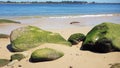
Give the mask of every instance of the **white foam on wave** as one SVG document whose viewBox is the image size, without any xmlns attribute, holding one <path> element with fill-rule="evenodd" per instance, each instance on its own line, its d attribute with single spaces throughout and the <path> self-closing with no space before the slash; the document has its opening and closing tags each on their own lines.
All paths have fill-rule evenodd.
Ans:
<svg viewBox="0 0 120 68">
<path fill-rule="evenodd" d="M 51 18 L 75 18 L 88 17 L 98 17 L 109 16 L 113 16 L 113 14 L 100 14 L 96 15 L 83 15 L 71 16 L 58 16 L 48 17 Z"/>
</svg>

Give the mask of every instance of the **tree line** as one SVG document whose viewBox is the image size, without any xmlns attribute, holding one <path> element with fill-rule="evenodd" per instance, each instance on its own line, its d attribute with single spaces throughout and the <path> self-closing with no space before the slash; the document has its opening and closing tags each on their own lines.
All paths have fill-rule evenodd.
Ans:
<svg viewBox="0 0 120 68">
<path fill-rule="evenodd" d="M 19 2 L 13 1 L 0 1 L 0 3 L 4 3 L 2 4 L 6 3 L 10 4 L 8 3 L 14 3 L 23 4 L 21 3 L 25 4 L 23 3 L 28 4 L 30 4 L 39 3 L 37 4 L 42 3 L 48 4 L 51 3 L 57 3 L 55 4 L 60 3 L 67 3 L 71 4 L 74 3 L 83 4 L 87 4 L 89 2 L 86 1 L 63 1 L 59 2 L 49 1 L 44 2 L 32 1 L 23 1 Z M 96 3 L 94 1 L 92 2 L 89 3 Z"/>
</svg>

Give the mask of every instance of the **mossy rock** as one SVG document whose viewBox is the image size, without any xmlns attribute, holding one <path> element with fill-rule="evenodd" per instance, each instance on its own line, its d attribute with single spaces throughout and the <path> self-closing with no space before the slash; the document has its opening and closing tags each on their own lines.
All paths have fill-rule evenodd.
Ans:
<svg viewBox="0 0 120 68">
<path fill-rule="evenodd" d="M 120 68 L 120 63 L 116 63 L 114 64 L 109 68 Z"/>
<path fill-rule="evenodd" d="M 10 61 L 6 59 L 0 59 L 0 67 L 2 67 L 8 64 Z"/>
<path fill-rule="evenodd" d="M 34 51 L 31 55 L 31 61 L 34 62 L 47 61 L 49 61 L 57 59 L 63 56 L 64 54 L 61 52 L 57 51 L 53 49 L 47 48 L 42 48 L 44 49 L 39 49 Z"/>
<path fill-rule="evenodd" d="M 107 52 L 116 51 L 120 51 L 120 29 L 119 31 L 120 27 L 120 24 L 108 23 L 104 23 L 100 24 L 96 26 L 87 34 L 86 38 L 83 43 L 81 49 L 84 50 L 89 50 L 97 52 Z"/>
<path fill-rule="evenodd" d="M 68 41 L 72 43 L 70 44 L 74 44 L 73 45 L 80 43 L 79 42 L 84 40 L 85 39 L 85 35 L 81 33 L 77 33 L 73 34 L 69 37 Z"/>
<path fill-rule="evenodd" d="M 11 42 L 13 51 L 24 51 L 38 46 L 45 43 L 49 43 L 62 44 L 67 46 L 71 46 L 71 44 L 63 38 L 60 34 L 56 33 L 51 33 L 53 32 L 46 31 L 34 26 L 27 26 L 25 27 L 21 27 L 12 31 L 10 37 Z"/>
<path fill-rule="evenodd" d="M 26 57 L 22 54 L 14 54 L 12 55 L 11 56 L 11 60 L 9 61 L 18 60 L 19 61 L 25 58 Z"/>
<path fill-rule="evenodd" d="M 9 36 L 10 35 L 4 34 L 0 34 L 0 38 L 8 38 Z"/>
<path fill-rule="evenodd" d="M 21 22 L 17 22 L 12 20 L 4 19 L 0 19 L 0 23 L 19 23 Z"/>
</svg>

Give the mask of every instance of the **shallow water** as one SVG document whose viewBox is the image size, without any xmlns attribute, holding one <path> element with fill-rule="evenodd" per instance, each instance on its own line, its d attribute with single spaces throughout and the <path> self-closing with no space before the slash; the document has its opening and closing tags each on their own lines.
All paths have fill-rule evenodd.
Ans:
<svg viewBox="0 0 120 68">
<path fill-rule="evenodd" d="M 113 14 L 120 13 L 120 8 L 119 10 L 120 4 L 0 4 L 0 10 L 1 8 L 0 12 L 0 16 L 48 16 L 63 15 L 80 15 L 84 14 L 82 15 L 95 14 Z"/>
</svg>

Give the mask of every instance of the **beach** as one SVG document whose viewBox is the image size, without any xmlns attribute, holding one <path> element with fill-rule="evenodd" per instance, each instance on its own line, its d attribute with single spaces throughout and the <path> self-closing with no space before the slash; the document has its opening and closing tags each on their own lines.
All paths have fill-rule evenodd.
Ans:
<svg viewBox="0 0 120 68">
<path fill-rule="evenodd" d="M 101 53 L 97 53 L 89 51 L 84 51 L 80 50 L 80 48 L 82 44 L 82 42 L 80 42 L 80 43 L 71 47 L 62 46 L 61 44 L 55 44 L 47 43 L 35 48 L 29 50 L 24 52 L 24 53 L 28 54 L 28 57 L 18 62 L 11 66 L 6 66 L 1 68 L 110 68 L 112 64 L 116 63 L 120 63 L 120 57 L 119 59 L 120 54 L 119 52 Z M 120 15 L 118 14 L 110 14 L 104 15 L 105 14 L 101 15 L 89 15 L 85 16 L 81 15 L 73 16 L 48 16 L 50 17 L 46 16 L 42 17 L 38 16 L 33 16 L 19 17 L 5 18 L 8 19 L 13 20 L 21 22 L 21 24 L 14 24 L 16 23 L 9 24 L 11 23 L 0 24 L 0 33 L 2 33 L 10 35 L 11 31 L 17 28 L 30 25 L 32 26 L 36 26 L 42 29 L 53 32 L 58 33 L 67 40 L 70 36 L 71 34 L 78 33 L 82 33 L 86 35 L 94 26 L 99 24 L 103 22 L 111 22 L 120 24 Z M 32 52 L 33 51 L 40 48 L 47 48 L 45 47 L 50 48 L 56 49 L 63 52 L 64 52 L 64 56 L 56 60 L 44 62 L 33 63 L 29 62 L 30 55 Z M 7 47 L 10 43 L 10 38 L 0 38 L 0 58 L 10 59 L 10 56 L 15 53 L 14 52 L 10 52 L 8 48 L 7 50 Z M 78 23 L 69 24 L 72 22 L 76 22 Z M 22 67 L 19 67 L 20 66 Z"/>
<path fill-rule="evenodd" d="M 119 25 L 120 18 L 120 14 L 97 14 L 95 15 L 79 15 L 63 16 L 23 16 L 13 17 L 15 16 L 10 17 L 6 17 L 5 20 L 6 19 L 17 21 L 22 23 L 20 24 L 13 24 L 15 23 L 11 24 L 1 24 L 2 26 L 0 28 L 0 32 L 7 34 L 10 34 L 11 30 L 12 30 L 18 27 L 27 25 L 31 25 L 36 26 L 42 29 L 48 30 L 53 29 L 53 30 L 55 29 L 59 29 L 74 28 L 87 27 L 91 27 L 91 28 L 98 24 L 105 22 L 107 22 L 118 23 Z M 72 22 L 79 22 L 74 24 L 69 24 Z M 1 28 L 2 27 L 5 29 L 7 29 L 3 31 Z M 1 19 L 4 19 L 4 18 L 5 17 L 1 17 Z M 15 25 L 17 26 L 14 26 Z"/>
</svg>

